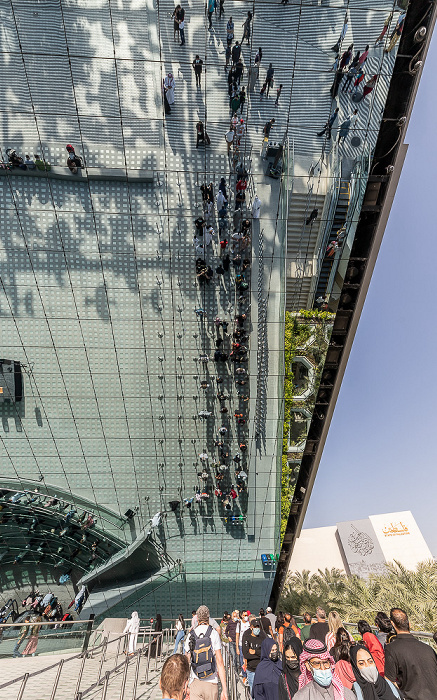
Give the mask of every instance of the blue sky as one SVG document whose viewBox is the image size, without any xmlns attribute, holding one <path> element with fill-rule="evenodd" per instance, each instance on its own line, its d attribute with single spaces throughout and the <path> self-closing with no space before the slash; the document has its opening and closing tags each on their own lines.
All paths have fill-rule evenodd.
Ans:
<svg viewBox="0 0 437 700">
<path fill-rule="evenodd" d="M 437 231 L 435 207 L 437 201 L 436 85 L 437 41 L 434 37 L 428 54 L 405 141 L 409 144 L 409 149 L 349 360 L 305 521 L 304 527 L 327 526 L 340 521 L 400 510 L 411 510 L 433 554 L 437 557 L 437 457 L 436 452 L 437 420 Z"/>
</svg>

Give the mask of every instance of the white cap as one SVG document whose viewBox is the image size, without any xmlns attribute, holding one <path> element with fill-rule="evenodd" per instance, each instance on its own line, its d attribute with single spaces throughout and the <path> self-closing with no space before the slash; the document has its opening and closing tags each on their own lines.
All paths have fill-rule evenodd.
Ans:
<svg viewBox="0 0 437 700">
<path fill-rule="evenodd" d="M 272 608 L 271 607 L 267 607 L 266 610 L 266 612 L 272 612 Z"/>
</svg>

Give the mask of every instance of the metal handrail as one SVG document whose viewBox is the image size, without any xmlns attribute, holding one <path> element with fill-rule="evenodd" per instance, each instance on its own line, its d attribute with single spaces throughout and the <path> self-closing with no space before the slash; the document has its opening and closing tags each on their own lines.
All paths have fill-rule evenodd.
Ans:
<svg viewBox="0 0 437 700">
<path fill-rule="evenodd" d="M 89 649 L 85 654 L 81 652 L 67 659 L 64 659 L 42 669 L 29 673 L 25 674 L 0 685 L 0 690 L 7 687 L 24 680 L 27 675 L 26 683 L 29 678 L 38 676 L 47 671 L 54 669 L 62 663 L 64 665 L 79 658 L 85 658 L 101 649 L 105 651 L 108 645 L 127 637 L 128 633 L 126 633 L 108 642 L 106 637 L 98 646 Z"/>
</svg>

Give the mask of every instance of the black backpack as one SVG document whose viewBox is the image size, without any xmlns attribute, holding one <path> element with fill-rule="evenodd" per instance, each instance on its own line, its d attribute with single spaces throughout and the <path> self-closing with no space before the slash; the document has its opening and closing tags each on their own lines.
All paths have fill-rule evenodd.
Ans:
<svg viewBox="0 0 437 700">
<path fill-rule="evenodd" d="M 283 638 L 283 645 L 285 648 L 285 646 L 292 638 L 296 637 L 296 635 L 290 624 L 290 626 L 286 627 L 284 625 Z"/>
<path fill-rule="evenodd" d="M 216 670 L 216 665 L 215 656 L 212 647 L 212 642 L 211 637 L 212 627 L 210 624 L 204 633 L 196 634 L 193 630 L 190 634 L 191 667 L 200 681 L 214 674 Z"/>
</svg>

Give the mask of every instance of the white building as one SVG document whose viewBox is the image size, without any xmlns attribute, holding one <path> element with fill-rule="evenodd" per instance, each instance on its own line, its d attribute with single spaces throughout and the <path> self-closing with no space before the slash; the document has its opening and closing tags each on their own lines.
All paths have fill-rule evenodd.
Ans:
<svg viewBox="0 0 437 700">
<path fill-rule="evenodd" d="M 394 513 L 370 516 L 365 520 L 348 521 L 327 527 L 303 529 L 295 545 L 289 568 L 290 572 L 308 570 L 313 574 L 319 570 L 335 568 L 343 569 L 347 574 L 355 574 L 365 577 L 372 573 L 382 572 L 386 563 L 397 561 L 409 569 L 414 569 L 418 563 L 434 558 L 411 512 L 403 511 Z"/>
</svg>

